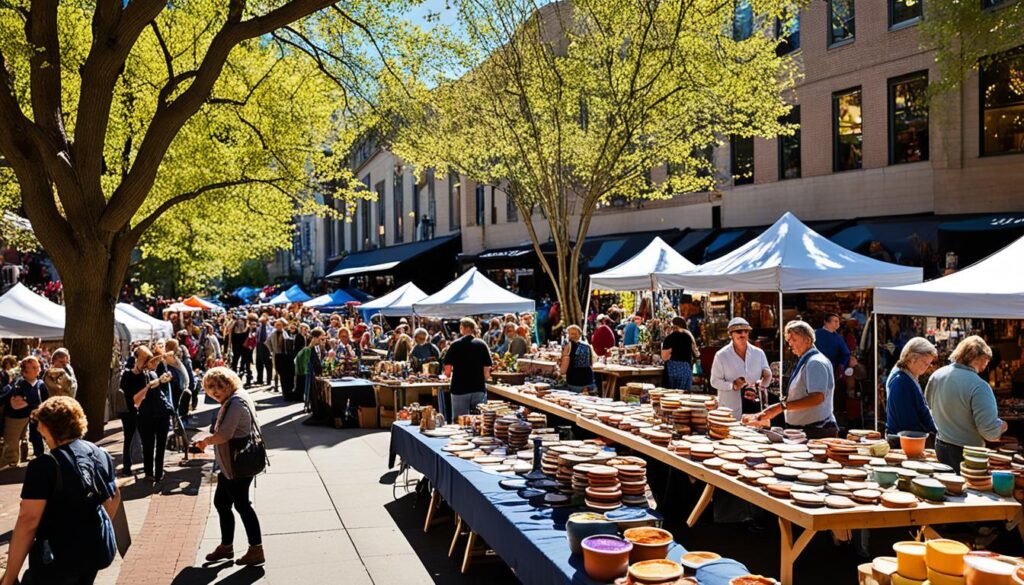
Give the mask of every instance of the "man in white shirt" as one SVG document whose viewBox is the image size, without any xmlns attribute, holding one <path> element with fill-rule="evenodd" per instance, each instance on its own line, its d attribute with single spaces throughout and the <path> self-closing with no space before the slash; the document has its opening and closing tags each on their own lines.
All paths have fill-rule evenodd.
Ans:
<svg viewBox="0 0 1024 585">
<path fill-rule="evenodd" d="M 757 384 L 761 387 L 766 387 L 771 383 L 772 375 L 767 357 L 761 349 L 749 343 L 749 335 L 752 328 L 746 320 L 737 316 L 728 323 L 728 331 L 731 341 L 716 353 L 711 370 L 711 386 L 716 389 L 720 407 L 730 409 L 737 420 L 742 418 L 742 394 L 743 388 Z"/>
</svg>

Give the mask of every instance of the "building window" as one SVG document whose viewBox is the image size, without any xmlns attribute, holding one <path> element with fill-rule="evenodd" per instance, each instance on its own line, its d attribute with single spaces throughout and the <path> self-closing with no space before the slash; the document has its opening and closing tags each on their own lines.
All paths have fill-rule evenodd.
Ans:
<svg viewBox="0 0 1024 585">
<path fill-rule="evenodd" d="M 377 230 L 377 246 L 382 247 L 386 246 L 386 237 L 385 233 L 386 219 L 385 192 L 385 181 L 381 181 L 376 184 L 375 189 L 377 196 Z"/>
<path fill-rule="evenodd" d="M 496 190 L 492 185 L 491 189 L 490 210 L 490 222 L 492 225 L 498 223 L 497 218 Z"/>
<path fill-rule="evenodd" d="M 919 21 L 922 16 L 923 0 L 889 0 L 888 4 L 889 12 L 889 25 L 890 29 L 903 27 Z"/>
<path fill-rule="evenodd" d="M 736 0 L 734 4 L 733 33 L 733 41 L 742 41 L 751 37 L 753 33 L 753 14 L 752 7 L 749 0 Z"/>
<path fill-rule="evenodd" d="M 859 88 L 833 94 L 833 119 L 834 171 L 843 171 L 862 168 L 862 92 Z"/>
<path fill-rule="evenodd" d="M 475 215 L 476 225 L 481 226 L 485 225 L 485 185 L 477 185 L 475 192 Z"/>
<path fill-rule="evenodd" d="M 507 222 L 511 223 L 518 222 L 518 211 L 514 201 L 513 197 L 506 192 L 505 194 L 506 204 L 506 218 Z"/>
<path fill-rule="evenodd" d="M 428 195 L 427 200 L 427 215 L 429 230 L 431 237 L 425 239 L 432 239 L 433 228 L 436 224 L 436 188 L 435 173 L 433 169 L 427 170 L 427 191 Z"/>
<path fill-rule="evenodd" d="M 459 176 L 455 173 L 449 173 L 447 186 L 448 192 L 448 196 L 449 212 L 448 210 L 449 231 L 453 232 L 459 230 L 460 218 L 460 203 L 461 199 L 460 194 L 461 187 L 459 184 Z"/>
<path fill-rule="evenodd" d="M 800 49 L 800 33 L 799 12 L 797 9 L 793 9 L 792 13 L 784 18 L 777 18 L 775 22 L 775 35 L 778 42 L 776 49 L 777 56 L 782 56 Z"/>
<path fill-rule="evenodd" d="M 1019 153 L 1024 152 L 1024 47 L 998 56 L 981 70 L 980 80 L 983 99 L 982 118 L 982 134 L 981 155 Z"/>
<path fill-rule="evenodd" d="M 393 199 L 394 221 L 394 243 L 400 243 L 404 242 L 404 169 L 402 165 L 395 165 L 393 183 Z"/>
<path fill-rule="evenodd" d="M 778 140 L 779 150 L 779 180 L 800 178 L 801 174 L 801 157 L 800 110 L 800 106 L 793 106 L 789 114 L 781 119 L 781 123 L 798 126 L 792 136 L 779 136 Z"/>
<path fill-rule="evenodd" d="M 854 0 L 828 0 L 829 10 L 829 31 L 828 42 L 829 46 L 847 43 L 852 41 L 855 37 L 855 13 Z"/>
<path fill-rule="evenodd" d="M 752 184 L 754 181 L 754 152 L 753 137 L 746 137 L 732 136 L 730 140 L 730 159 L 734 185 Z"/>
<path fill-rule="evenodd" d="M 888 88 L 889 110 L 889 164 L 897 164 L 929 160 L 929 126 L 928 107 L 925 95 L 928 83 L 927 72 L 921 72 L 899 78 L 889 80 Z"/>
<path fill-rule="evenodd" d="M 360 203 L 362 207 L 361 212 L 361 239 L 362 245 L 361 249 L 365 250 L 370 249 L 372 240 L 371 238 L 372 228 L 371 223 L 372 219 L 371 210 L 371 202 L 368 200 L 362 200 Z"/>
</svg>

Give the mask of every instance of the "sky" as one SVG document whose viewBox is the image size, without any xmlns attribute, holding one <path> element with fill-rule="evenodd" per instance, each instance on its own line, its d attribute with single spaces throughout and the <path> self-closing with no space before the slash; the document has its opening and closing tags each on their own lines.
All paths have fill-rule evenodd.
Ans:
<svg viewBox="0 0 1024 585">
<path fill-rule="evenodd" d="M 445 0 L 425 0 L 408 15 L 411 20 L 426 29 L 431 29 L 438 23 L 445 24 L 454 28 L 457 17 L 455 6 L 448 6 L 450 3 Z M 440 18 L 432 22 L 427 20 L 429 14 L 437 14 Z"/>
</svg>

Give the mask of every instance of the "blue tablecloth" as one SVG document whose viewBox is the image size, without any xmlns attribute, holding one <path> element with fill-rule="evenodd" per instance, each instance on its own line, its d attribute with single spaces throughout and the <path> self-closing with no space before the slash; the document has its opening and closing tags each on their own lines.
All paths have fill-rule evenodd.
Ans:
<svg viewBox="0 0 1024 585">
<path fill-rule="evenodd" d="M 570 514 L 579 510 L 575 508 L 535 508 L 513 491 L 500 488 L 501 476 L 482 471 L 479 465 L 449 455 L 441 450 L 448 440 L 427 437 L 406 422 L 397 422 L 392 426 L 389 467 L 393 467 L 396 455 L 400 455 L 405 462 L 428 478 L 444 499 L 463 519 L 515 572 L 520 581 L 529 585 L 563 584 L 594 585 L 583 570 L 582 557 L 571 554 L 565 532 L 565 522 Z M 749 573 L 744 565 L 732 560 L 725 559 L 702 567 L 696 575 L 703 585 L 727 585 L 729 578 Z M 686 551 L 681 545 L 674 545 L 668 557 L 678 561 Z"/>
</svg>

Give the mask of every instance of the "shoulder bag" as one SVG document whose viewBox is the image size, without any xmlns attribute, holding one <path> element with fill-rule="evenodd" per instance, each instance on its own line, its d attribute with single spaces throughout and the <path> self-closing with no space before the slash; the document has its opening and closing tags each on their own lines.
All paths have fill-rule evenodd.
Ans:
<svg viewBox="0 0 1024 585">
<path fill-rule="evenodd" d="M 239 478 L 246 477 L 253 477 L 263 472 L 269 463 L 265 443 L 254 413 L 246 400 L 239 398 L 249 412 L 251 421 L 250 434 L 243 437 L 228 440 L 228 444 L 231 461 L 231 468 L 234 476 Z"/>
</svg>

